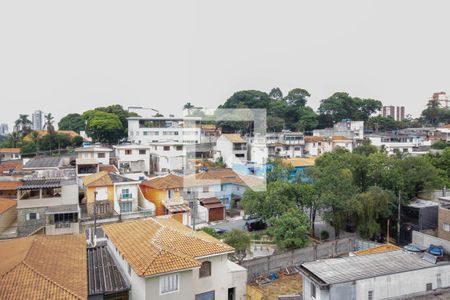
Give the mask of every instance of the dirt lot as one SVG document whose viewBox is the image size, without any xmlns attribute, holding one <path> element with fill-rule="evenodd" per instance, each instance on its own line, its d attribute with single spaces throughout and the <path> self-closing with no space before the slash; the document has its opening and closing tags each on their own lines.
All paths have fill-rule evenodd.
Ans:
<svg viewBox="0 0 450 300">
<path fill-rule="evenodd" d="M 280 278 L 268 284 L 260 286 L 255 285 L 251 285 L 254 289 L 259 291 L 262 295 L 264 300 L 277 300 L 279 295 L 290 295 L 297 294 L 297 295 L 302 293 L 302 277 L 298 274 L 288 276 L 286 275 L 280 275 Z"/>
</svg>

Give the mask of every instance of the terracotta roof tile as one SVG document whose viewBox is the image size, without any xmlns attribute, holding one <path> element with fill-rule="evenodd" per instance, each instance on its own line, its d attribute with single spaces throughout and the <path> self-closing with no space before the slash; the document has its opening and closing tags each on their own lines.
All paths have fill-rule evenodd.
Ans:
<svg viewBox="0 0 450 300">
<path fill-rule="evenodd" d="M 0 153 L 20 153 L 21 151 L 21 149 L 19 148 L 0 148 Z"/>
<path fill-rule="evenodd" d="M 103 226 L 105 233 L 137 274 L 143 277 L 163 273 L 199 267 L 201 263 L 196 258 L 209 255 L 229 253 L 233 251 L 233 248 L 213 238 L 207 237 L 202 233 L 193 231 L 177 221 L 170 218 L 160 218 L 156 219 L 151 218 L 113 224 Z"/>
<path fill-rule="evenodd" d="M 142 181 L 142 185 L 155 189 L 163 190 L 166 189 L 171 189 L 182 188 L 183 186 L 183 177 L 172 174 L 168 174 L 168 175 L 157 177 L 152 178 L 143 182 Z"/>
<path fill-rule="evenodd" d="M 12 199 L 2 198 L 0 198 L 0 214 L 4 213 L 5 212 L 9 209 L 16 206 L 17 205 L 17 201 Z"/>
<path fill-rule="evenodd" d="M 332 137 L 333 141 L 350 141 L 351 143 L 352 139 L 344 136 L 334 136 Z"/>
<path fill-rule="evenodd" d="M 23 182 L 19 181 L 0 181 L 0 191 L 4 191 L 15 190 L 19 187 L 23 185 Z"/>
<path fill-rule="evenodd" d="M 401 248 L 395 245 L 391 244 L 384 244 L 378 246 L 363 250 L 355 251 L 354 254 L 358 256 L 366 255 L 370 254 L 381 253 L 392 251 L 401 250 Z"/>
<path fill-rule="evenodd" d="M 108 186 L 113 185 L 112 179 L 108 176 L 108 172 L 104 171 L 102 171 L 82 178 L 83 183 L 84 185 L 89 187 L 102 186 Z"/>
<path fill-rule="evenodd" d="M 234 143 L 246 143 L 244 139 L 238 134 L 221 134 L 226 138 L 231 142 Z"/>
<path fill-rule="evenodd" d="M 86 244 L 84 235 L 71 235 L 53 236 L 37 235 L 24 238 L 5 241 L 0 241 L 0 252 L 2 256 L 0 263 L 0 299 L 87 299 Z"/>
<path fill-rule="evenodd" d="M 23 167 L 23 163 L 22 160 L 12 160 L 8 161 L 5 161 L 0 163 L 0 173 L 3 173 L 8 172 L 11 170 L 17 171 L 21 171 Z"/>
<path fill-rule="evenodd" d="M 321 136 L 305 136 L 304 138 L 305 142 L 319 142 L 324 140 L 325 139 Z"/>
<path fill-rule="evenodd" d="M 115 173 L 119 173 L 118 168 L 117 170 L 116 166 L 112 165 L 106 165 L 100 164 L 99 167 L 99 171 L 102 171 Z"/>
<path fill-rule="evenodd" d="M 291 165 L 294 167 L 301 167 L 314 166 L 315 164 L 316 157 L 305 157 L 301 158 L 292 158 L 284 159 L 283 158 L 282 163 L 286 165 Z"/>
</svg>

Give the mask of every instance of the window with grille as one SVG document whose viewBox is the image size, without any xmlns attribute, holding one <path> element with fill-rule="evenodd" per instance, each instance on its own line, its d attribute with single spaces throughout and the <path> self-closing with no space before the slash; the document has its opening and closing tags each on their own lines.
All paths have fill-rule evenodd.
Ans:
<svg viewBox="0 0 450 300">
<path fill-rule="evenodd" d="M 131 155 L 132 154 L 132 150 L 128 149 L 126 150 L 125 151 L 125 155 Z"/>
<path fill-rule="evenodd" d="M 206 261 L 202 263 L 199 272 L 199 277 L 201 278 L 211 276 L 211 263 L 212 262 Z"/>
<path fill-rule="evenodd" d="M 172 292 L 175 292 L 179 290 L 179 274 L 169 274 L 171 275 L 161 276 L 160 279 L 160 294 L 164 294 Z"/>
<path fill-rule="evenodd" d="M 146 154 L 146 150 L 139 150 L 139 154 L 141 155 L 145 155 Z"/>
<path fill-rule="evenodd" d="M 374 294 L 373 290 L 370 290 L 368 293 L 368 300 L 373 300 L 374 298 Z"/>
<path fill-rule="evenodd" d="M 125 213 L 132 212 L 132 202 L 130 201 L 126 201 L 128 202 L 120 202 L 120 209 L 121 213 Z"/>
<path fill-rule="evenodd" d="M 170 150 L 170 146 L 164 146 L 163 149 L 165 151 L 169 151 Z"/>
<path fill-rule="evenodd" d="M 106 156 L 107 155 L 103 152 L 101 152 L 97 154 L 98 158 L 105 158 Z"/>
<path fill-rule="evenodd" d="M 432 289 L 432 283 L 427 283 L 426 286 L 426 291 L 431 291 Z"/>
</svg>

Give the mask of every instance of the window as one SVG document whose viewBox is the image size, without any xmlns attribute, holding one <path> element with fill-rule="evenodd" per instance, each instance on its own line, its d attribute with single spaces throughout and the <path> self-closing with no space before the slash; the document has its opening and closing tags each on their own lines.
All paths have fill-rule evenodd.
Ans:
<svg viewBox="0 0 450 300">
<path fill-rule="evenodd" d="M 145 149 L 143 150 L 139 150 L 139 155 L 145 155 L 146 154 L 146 150 Z"/>
<path fill-rule="evenodd" d="M 449 232 L 450 232 L 450 224 L 446 223 L 444 223 L 443 226 L 443 230 Z"/>
<path fill-rule="evenodd" d="M 163 149 L 165 151 L 169 151 L 170 150 L 170 146 L 164 146 Z"/>
<path fill-rule="evenodd" d="M 106 156 L 107 155 L 103 152 L 99 152 L 97 156 L 99 158 L 105 158 Z"/>
<path fill-rule="evenodd" d="M 235 154 L 236 157 L 240 158 L 244 158 L 245 156 L 245 154 Z"/>
<path fill-rule="evenodd" d="M 426 286 L 426 291 L 431 291 L 432 289 L 432 283 L 427 283 Z"/>
<path fill-rule="evenodd" d="M 28 213 L 26 216 L 26 220 L 39 220 L 40 218 L 39 213 Z"/>
<path fill-rule="evenodd" d="M 300 151 L 301 149 L 301 147 L 294 147 L 294 151 Z"/>
<path fill-rule="evenodd" d="M 131 155 L 132 154 L 132 150 L 128 149 L 125 150 L 125 155 Z"/>
<path fill-rule="evenodd" d="M 199 272 L 199 277 L 201 278 L 211 276 L 211 263 L 212 262 L 206 261 L 202 263 Z"/>
<path fill-rule="evenodd" d="M 125 188 L 121 190 L 121 193 L 120 198 L 123 199 L 130 199 L 132 198 L 132 194 L 130 192 L 129 188 Z"/>
<path fill-rule="evenodd" d="M 316 287 L 312 282 L 311 285 L 311 297 L 316 298 Z"/>
<path fill-rule="evenodd" d="M 172 292 L 175 292 L 179 290 L 179 275 L 177 274 L 170 274 L 172 275 L 161 276 L 160 279 L 160 294 L 164 294 Z"/>
<path fill-rule="evenodd" d="M 132 212 L 132 202 L 130 201 L 126 201 L 124 202 L 120 202 L 120 209 L 121 213 L 127 213 Z"/>
<path fill-rule="evenodd" d="M 178 151 L 182 151 L 183 150 L 183 146 L 176 146 L 176 150 Z"/>
<path fill-rule="evenodd" d="M 368 300 L 373 300 L 374 298 L 374 294 L 373 290 L 369 290 L 371 291 L 368 291 Z"/>
</svg>

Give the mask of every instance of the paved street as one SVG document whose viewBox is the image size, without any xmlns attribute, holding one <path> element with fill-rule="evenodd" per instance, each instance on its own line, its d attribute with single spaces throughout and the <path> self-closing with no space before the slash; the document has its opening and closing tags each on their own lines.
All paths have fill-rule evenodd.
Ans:
<svg viewBox="0 0 450 300">
<path fill-rule="evenodd" d="M 242 219 L 235 219 L 216 224 L 210 226 L 208 227 L 224 229 L 225 230 L 230 231 L 233 229 L 238 229 L 242 230 L 246 229 L 244 227 L 246 221 Z"/>
</svg>

